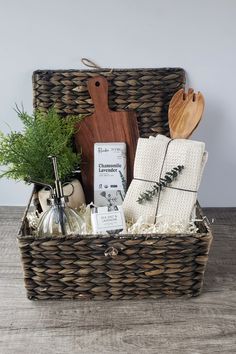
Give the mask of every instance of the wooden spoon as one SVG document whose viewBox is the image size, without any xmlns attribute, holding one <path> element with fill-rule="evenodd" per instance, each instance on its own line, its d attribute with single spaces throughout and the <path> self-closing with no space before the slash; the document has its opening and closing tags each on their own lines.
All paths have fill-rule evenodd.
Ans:
<svg viewBox="0 0 236 354">
<path fill-rule="evenodd" d="M 197 127 L 202 117 L 204 109 L 204 99 L 203 95 L 199 92 L 195 94 L 193 89 L 189 87 L 188 93 L 185 93 L 184 89 L 180 89 L 172 98 L 169 105 L 168 116 L 169 123 L 170 133 L 171 138 L 181 138 L 185 139 L 189 138 Z"/>
</svg>

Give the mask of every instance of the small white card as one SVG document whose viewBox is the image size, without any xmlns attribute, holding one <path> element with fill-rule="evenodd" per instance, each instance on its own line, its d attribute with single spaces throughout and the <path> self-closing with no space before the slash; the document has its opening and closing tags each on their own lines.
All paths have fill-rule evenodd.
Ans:
<svg viewBox="0 0 236 354">
<path fill-rule="evenodd" d="M 92 208 L 91 213 L 91 220 L 93 231 L 93 233 L 97 234 L 98 233 L 119 233 L 123 231 L 126 232 L 126 226 L 124 214 L 123 210 L 121 206 L 115 206 L 109 207 L 105 206 L 107 207 L 96 207 Z"/>
</svg>

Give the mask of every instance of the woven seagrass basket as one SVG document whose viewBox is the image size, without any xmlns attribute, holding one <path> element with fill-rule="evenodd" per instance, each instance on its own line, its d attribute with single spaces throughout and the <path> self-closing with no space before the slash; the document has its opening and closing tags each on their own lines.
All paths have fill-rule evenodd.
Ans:
<svg viewBox="0 0 236 354">
<path fill-rule="evenodd" d="M 91 114 L 94 109 L 90 96 L 87 89 L 87 80 L 91 77 L 99 75 L 103 75 L 108 79 L 109 85 L 109 107 L 113 110 L 117 111 L 124 110 L 135 110 L 139 124 L 140 136 L 146 137 L 156 133 L 167 135 L 169 134 L 168 121 L 168 106 L 172 97 L 177 90 L 184 87 L 185 81 L 185 73 L 183 69 L 179 68 L 158 68 L 156 69 L 114 69 L 78 70 L 37 70 L 33 74 L 34 107 L 46 110 L 53 105 L 59 114 Z"/>
<path fill-rule="evenodd" d="M 191 296 L 197 296 L 201 292 L 212 236 L 211 230 L 198 205 L 197 210 L 197 218 L 202 220 L 196 223 L 199 230 L 196 234 L 188 234 L 108 235 L 74 235 L 64 237 L 52 236 L 39 239 L 31 235 L 26 218 L 28 207 L 25 213 L 18 239 L 24 273 L 25 285 L 29 299 L 58 299 L 105 300 L 132 299 Z M 115 110 L 136 109 L 138 114 L 140 132 L 142 136 L 148 136 L 156 132 L 168 135 L 167 111 L 169 102 L 173 94 L 184 85 L 184 69 L 174 68 L 152 69 L 105 70 L 61 71 L 36 71 L 33 76 L 34 94 L 34 107 L 46 109 L 53 105 L 61 114 L 76 113 L 89 113 L 93 110 L 86 86 L 87 78 L 94 75 L 101 74 L 108 77 L 110 81 L 110 107 Z"/>
<path fill-rule="evenodd" d="M 199 232 L 195 234 L 181 234 L 121 235 L 81 235 L 62 237 L 53 236 L 38 239 L 24 231 L 27 222 L 23 219 L 23 227 L 19 236 L 18 240 L 24 272 L 25 285 L 28 298 L 33 300 L 58 299 L 105 300 L 134 299 L 170 297 L 174 298 L 184 296 L 189 297 L 199 295 L 201 291 L 212 235 L 206 219 L 204 219 L 198 206 L 198 216 L 203 222 L 198 222 Z"/>
</svg>

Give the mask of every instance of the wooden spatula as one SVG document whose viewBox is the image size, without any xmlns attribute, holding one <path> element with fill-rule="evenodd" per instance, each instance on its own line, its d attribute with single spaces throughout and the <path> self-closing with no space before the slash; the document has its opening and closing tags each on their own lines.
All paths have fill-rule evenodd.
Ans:
<svg viewBox="0 0 236 354">
<path fill-rule="evenodd" d="M 78 131 L 75 137 L 76 146 L 78 151 L 82 150 L 82 161 L 81 168 L 83 184 L 87 203 L 93 201 L 94 157 L 94 143 L 99 142 L 125 142 L 127 149 L 127 186 L 130 183 L 133 175 L 133 167 L 136 148 L 139 133 L 137 121 L 135 113 L 132 111 L 125 111 L 117 112 L 109 110 L 108 101 L 108 83 L 105 77 L 99 76 L 88 80 L 88 89 L 95 107 L 95 112 L 90 116 L 85 117 L 78 125 Z"/>
<path fill-rule="evenodd" d="M 204 96 L 199 92 L 194 94 L 194 91 L 191 87 L 186 94 L 184 89 L 180 89 L 172 98 L 169 105 L 168 118 L 171 138 L 189 138 L 198 125 L 201 119 L 204 109 Z"/>
</svg>

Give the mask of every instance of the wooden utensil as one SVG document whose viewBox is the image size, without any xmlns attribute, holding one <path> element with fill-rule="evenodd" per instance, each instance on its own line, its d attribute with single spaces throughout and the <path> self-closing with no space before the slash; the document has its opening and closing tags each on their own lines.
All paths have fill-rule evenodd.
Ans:
<svg viewBox="0 0 236 354">
<path fill-rule="evenodd" d="M 184 89 L 180 89 L 172 98 L 169 105 L 168 116 L 170 132 L 171 138 L 189 138 L 198 125 L 202 117 L 204 109 L 204 99 L 203 95 L 199 92 L 195 94 L 193 89 L 189 87 L 188 93 L 185 93 Z"/>
<path fill-rule="evenodd" d="M 99 142 L 125 142 L 127 147 L 127 186 L 130 183 L 133 176 L 133 167 L 136 148 L 139 132 L 135 112 L 131 111 L 123 111 L 117 112 L 109 110 L 108 101 L 108 83 L 105 77 L 98 76 L 88 80 L 88 89 L 95 107 L 95 112 L 90 116 L 86 116 L 78 125 L 78 131 L 75 137 L 76 146 L 78 151 L 82 150 L 82 161 L 81 168 L 83 184 L 87 203 L 93 201 L 94 163 L 94 143 Z"/>
</svg>

